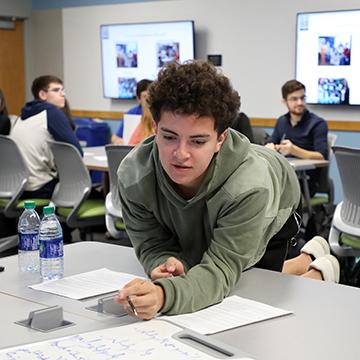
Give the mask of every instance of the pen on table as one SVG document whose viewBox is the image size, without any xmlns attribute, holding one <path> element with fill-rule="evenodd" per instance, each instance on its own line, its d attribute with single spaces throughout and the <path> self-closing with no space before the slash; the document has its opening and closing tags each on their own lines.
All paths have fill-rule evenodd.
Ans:
<svg viewBox="0 0 360 360">
<path fill-rule="evenodd" d="M 127 296 L 127 301 L 131 309 L 135 316 L 138 316 L 138 314 L 136 309 L 130 297 L 131 296 Z"/>
</svg>

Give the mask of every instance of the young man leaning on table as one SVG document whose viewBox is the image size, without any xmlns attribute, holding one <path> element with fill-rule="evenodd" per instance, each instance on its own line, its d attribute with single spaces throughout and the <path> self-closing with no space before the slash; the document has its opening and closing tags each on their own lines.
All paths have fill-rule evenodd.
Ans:
<svg viewBox="0 0 360 360">
<path fill-rule="evenodd" d="M 173 314 L 193 312 L 219 302 L 228 295 L 238 281 L 243 271 L 253 266 L 278 271 L 282 270 L 290 239 L 298 233 L 299 216 L 296 212 L 300 202 L 300 190 L 295 172 L 282 156 L 266 148 L 250 144 L 247 138 L 229 127 L 240 107 L 240 97 L 232 87 L 229 80 L 208 63 L 199 61 L 183 64 L 170 64 L 160 71 L 158 78 L 150 87 L 148 101 L 155 123 L 155 135 L 143 141 L 122 162 L 118 174 L 121 201 L 126 228 L 137 256 L 152 280 L 135 279 L 119 290 L 116 301 L 142 319 L 150 319 L 158 313 Z M 320 245 L 315 239 L 312 243 L 318 251 L 313 257 L 320 256 Z M 330 260 L 325 260 L 328 273 L 333 270 Z M 320 277 L 319 270 L 309 270 Z M 310 256 L 304 253 L 299 256 L 307 257 L 311 260 Z"/>
</svg>

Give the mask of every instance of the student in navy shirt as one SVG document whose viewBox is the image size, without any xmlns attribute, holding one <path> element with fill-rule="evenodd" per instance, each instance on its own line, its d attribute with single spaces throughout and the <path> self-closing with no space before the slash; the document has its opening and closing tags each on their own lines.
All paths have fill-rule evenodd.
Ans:
<svg viewBox="0 0 360 360">
<path fill-rule="evenodd" d="M 307 110 L 305 104 L 305 86 L 297 80 L 289 80 L 282 87 L 283 102 L 288 109 L 288 113 L 282 116 L 278 119 L 273 132 L 268 141 L 266 146 L 281 153 L 286 156 L 290 156 L 305 159 L 310 159 L 321 160 L 328 159 L 328 148 L 327 137 L 328 129 L 325 120 Z M 319 172 L 315 170 L 309 173 L 310 178 L 309 183 L 311 197 L 315 194 L 319 177 Z"/>
<path fill-rule="evenodd" d="M 144 106 L 146 100 L 148 87 L 151 85 L 152 81 L 147 79 L 142 79 L 144 80 L 140 80 L 137 84 L 136 93 L 136 97 L 138 104 L 138 105 L 130 109 L 126 114 L 141 115 L 143 114 L 143 104 Z M 121 121 L 118 129 L 116 133 L 112 135 L 112 143 L 117 144 L 122 144 L 123 142 L 123 121 Z"/>
</svg>

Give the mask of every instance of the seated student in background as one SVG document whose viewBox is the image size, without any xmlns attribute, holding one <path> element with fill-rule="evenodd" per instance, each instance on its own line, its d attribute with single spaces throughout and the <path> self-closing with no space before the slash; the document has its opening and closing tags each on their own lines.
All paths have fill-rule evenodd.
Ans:
<svg viewBox="0 0 360 360">
<path fill-rule="evenodd" d="M 11 123 L 9 118 L 7 109 L 4 95 L 1 89 L 0 90 L 0 134 L 3 135 L 8 135 L 10 132 L 11 127 Z"/>
<path fill-rule="evenodd" d="M 143 113 L 141 117 L 141 120 L 139 124 L 134 131 L 129 141 L 129 145 L 137 145 L 143 140 L 152 135 L 154 135 L 154 127 L 153 123 L 154 121 L 148 105 L 145 103 L 143 107 Z"/>
<path fill-rule="evenodd" d="M 158 78 L 149 89 L 149 106 L 155 121 L 155 136 L 147 139 L 132 151 L 122 162 L 118 170 L 119 188 L 124 219 L 129 236 L 138 257 L 152 281 L 135 279 L 119 291 L 116 301 L 127 307 L 127 297 L 131 296 L 139 318 L 150 319 L 158 313 L 175 314 L 192 312 L 218 302 L 228 295 L 240 278 L 242 271 L 254 266 L 281 271 L 287 251 L 289 241 L 298 231 L 297 209 L 300 203 L 300 191 L 296 174 L 286 159 L 267 148 L 251 145 L 246 137 L 228 128 L 239 111 L 240 97 L 230 84 L 229 79 L 217 72 L 216 68 L 207 62 L 196 61 L 182 65 L 174 64 L 168 65 L 160 71 Z"/>
<path fill-rule="evenodd" d="M 151 85 L 152 81 L 147 79 L 142 79 L 144 80 L 140 80 L 137 84 L 136 93 L 136 97 L 138 104 L 138 105 L 130 109 L 126 114 L 141 115 L 143 114 L 143 107 L 146 100 L 148 87 Z M 116 134 L 113 134 L 111 140 L 113 144 L 122 144 L 123 142 L 123 122 L 122 120 Z"/>
<path fill-rule="evenodd" d="M 65 94 L 63 83 L 59 78 L 49 75 L 39 77 L 34 80 L 31 88 L 34 100 L 26 103 L 21 113 L 21 117 L 16 120 L 10 135 L 17 144 L 27 165 L 30 173 L 29 178 L 23 198 L 51 198 L 55 186 L 58 180 L 56 169 L 52 153 L 47 140 L 55 140 L 69 143 L 77 147 L 82 155 L 82 150 L 79 143 L 72 130 L 68 120 L 63 111 L 65 104 Z"/>
<path fill-rule="evenodd" d="M 328 158 L 328 151 L 327 134 L 328 132 L 327 123 L 321 118 L 307 110 L 305 104 L 305 86 L 297 80 L 289 80 L 282 87 L 282 92 L 283 102 L 288 109 L 288 113 L 282 116 L 278 119 L 273 132 L 268 141 L 267 147 L 277 151 L 284 155 L 305 159 L 323 160 Z M 315 170 L 309 173 L 310 178 L 309 185 L 311 196 L 315 194 L 319 175 L 319 171 Z"/>
</svg>

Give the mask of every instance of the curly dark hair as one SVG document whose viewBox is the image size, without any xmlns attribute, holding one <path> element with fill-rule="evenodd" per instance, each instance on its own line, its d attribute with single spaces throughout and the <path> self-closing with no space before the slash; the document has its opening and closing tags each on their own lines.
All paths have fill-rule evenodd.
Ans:
<svg viewBox="0 0 360 360">
<path fill-rule="evenodd" d="M 215 119 L 214 127 L 219 135 L 230 126 L 231 122 L 236 116 L 239 110 L 240 104 L 240 96 L 232 87 L 228 78 L 221 74 L 217 70 L 211 63 L 203 61 L 197 60 L 182 64 L 172 63 L 166 66 L 159 72 L 157 80 L 148 88 L 148 102 L 150 110 L 156 123 L 160 121 L 161 113 L 165 111 L 169 111 L 187 115 L 210 116 Z"/>
</svg>

